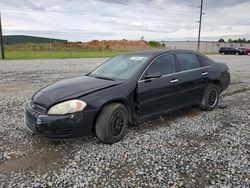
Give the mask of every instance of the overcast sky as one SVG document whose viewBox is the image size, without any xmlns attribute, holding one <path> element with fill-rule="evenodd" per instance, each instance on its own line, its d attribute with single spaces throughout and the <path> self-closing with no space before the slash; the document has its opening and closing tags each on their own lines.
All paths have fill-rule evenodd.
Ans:
<svg viewBox="0 0 250 188">
<path fill-rule="evenodd" d="M 41 0 L 37 1 L 31 0 L 0 0 L 0 10 L 2 14 L 3 29 L 4 35 L 10 35 L 17 34 L 39 36 L 66 39 L 72 41 L 88 41 L 96 39 L 100 40 L 119 39 L 139 40 L 143 35 L 145 40 L 196 40 L 198 33 L 199 8 L 200 0 L 98 0 Z M 201 40 L 217 40 L 220 38 L 240 38 L 244 37 L 250 39 L 250 0 L 204 0 L 204 10 Z"/>
</svg>

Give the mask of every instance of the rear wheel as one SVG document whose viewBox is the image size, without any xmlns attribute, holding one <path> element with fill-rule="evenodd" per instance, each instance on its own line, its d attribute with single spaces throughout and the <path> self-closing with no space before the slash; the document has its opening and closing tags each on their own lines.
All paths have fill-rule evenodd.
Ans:
<svg viewBox="0 0 250 188">
<path fill-rule="evenodd" d="M 128 125 L 128 114 L 127 110 L 125 106 L 119 103 L 113 103 L 104 107 L 98 117 L 96 122 L 96 126 L 95 128 L 97 137 L 103 142 L 109 144 L 111 144 L 120 141 L 125 135 Z"/>
<path fill-rule="evenodd" d="M 201 103 L 200 106 L 203 110 L 211 111 L 216 108 L 217 105 L 219 100 L 220 89 L 217 85 L 213 84 L 209 84 L 205 90 L 205 92 Z"/>
</svg>

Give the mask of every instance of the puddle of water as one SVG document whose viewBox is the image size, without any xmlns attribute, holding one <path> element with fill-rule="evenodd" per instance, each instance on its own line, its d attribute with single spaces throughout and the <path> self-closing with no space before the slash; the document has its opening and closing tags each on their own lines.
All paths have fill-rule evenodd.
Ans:
<svg viewBox="0 0 250 188">
<path fill-rule="evenodd" d="M 189 134 L 185 136 L 186 140 L 189 142 L 193 142 L 202 143 L 200 142 L 207 143 L 211 143 L 219 141 L 220 139 L 213 137 L 205 135 L 204 136 L 200 136 L 192 134 Z"/>
<path fill-rule="evenodd" d="M 196 109 L 192 109 L 194 110 L 187 111 L 187 114 L 186 112 L 185 116 L 190 117 L 194 117 L 200 114 L 201 111 Z"/>
<path fill-rule="evenodd" d="M 26 156 L 24 156 L 17 158 L 11 159 L 3 162 L 0 166 L 0 172 L 4 174 L 15 171 L 20 170 L 26 170 L 24 171 L 31 170 L 37 172 L 43 172 L 51 170 L 55 170 L 57 166 L 63 162 L 63 153 L 59 151 L 47 150 L 44 151 L 40 153 L 33 153 Z"/>
</svg>

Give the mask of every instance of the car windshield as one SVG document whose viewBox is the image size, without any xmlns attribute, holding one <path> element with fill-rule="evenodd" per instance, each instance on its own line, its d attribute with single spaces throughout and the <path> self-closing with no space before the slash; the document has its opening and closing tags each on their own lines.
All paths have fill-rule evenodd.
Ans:
<svg viewBox="0 0 250 188">
<path fill-rule="evenodd" d="M 131 78 L 146 62 L 150 56 L 144 55 L 119 55 L 109 60 L 103 64 L 95 70 L 88 76 L 90 76 L 103 79 L 114 80 L 127 80 Z"/>
</svg>

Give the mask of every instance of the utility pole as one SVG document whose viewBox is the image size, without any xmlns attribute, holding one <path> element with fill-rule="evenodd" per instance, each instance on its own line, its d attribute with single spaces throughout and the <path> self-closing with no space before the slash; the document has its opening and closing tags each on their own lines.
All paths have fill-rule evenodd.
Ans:
<svg viewBox="0 0 250 188">
<path fill-rule="evenodd" d="M 0 37 L 1 49 L 2 59 L 5 59 L 4 51 L 3 38 L 2 29 L 1 16 L 1 11 L 0 13 Z"/>
<path fill-rule="evenodd" d="M 200 49 L 200 42 L 201 28 L 202 21 L 203 9 L 203 0 L 201 0 L 201 5 L 199 6 L 200 8 L 200 20 L 198 21 L 199 23 L 199 30 L 198 37 L 197 50 L 199 53 Z"/>
</svg>

